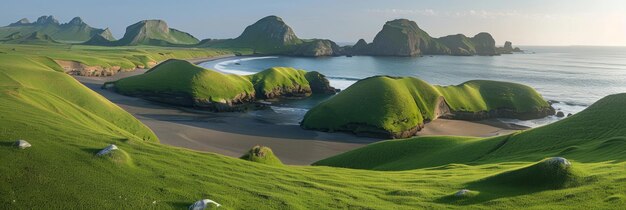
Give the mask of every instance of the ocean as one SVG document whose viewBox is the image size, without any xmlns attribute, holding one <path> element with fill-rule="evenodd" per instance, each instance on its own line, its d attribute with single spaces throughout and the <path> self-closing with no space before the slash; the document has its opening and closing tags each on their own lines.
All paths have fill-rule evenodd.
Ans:
<svg viewBox="0 0 626 210">
<path fill-rule="evenodd" d="M 466 57 L 450 56 L 392 57 L 352 56 L 309 58 L 281 56 L 247 57 L 234 57 L 202 63 L 203 67 L 233 74 L 252 74 L 274 66 L 293 67 L 310 71 L 319 71 L 327 76 L 332 86 L 336 88 L 345 89 L 360 79 L 376 75 L 407 76 L 417 77 L 432 84 L 443 85 L 456 85 L 469 80 L 494 80 L 521 83 L 535 88 L 546 99 L 554 102 L 553 107 L 567 114 L 574 114 L 581 111 L 601 98 L 611 94 L 626 92 L 626 47 L 593 47 L 579 46 L 557 47 L 528 47 L 522 47 L 525 52 L 498 56 L 472 56 Z M 282 101 L 271 107 L 273 111 L 282 115 L 277 123 L 296 124 L 301 120 L 306 111 L 328 97 L 314 97 L 309 99 L 297 101 Z M 524 121 L 507 119 L 501 121 L 532 127 L 536 127 L 557 121 L 561 118 L 550 116 L 542 119 Z M 263 112 L 251 114 L 263 115 Z"/>
</svg>

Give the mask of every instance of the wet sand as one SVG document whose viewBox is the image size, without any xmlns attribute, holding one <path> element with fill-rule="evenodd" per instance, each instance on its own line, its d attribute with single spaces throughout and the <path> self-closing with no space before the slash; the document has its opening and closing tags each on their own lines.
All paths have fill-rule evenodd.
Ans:
<svg viewBox="0 0 626 210">
<path fill-rule="evenodd" d="M 272 116 L 271 110 L 266 110 L 243 113 L 218 113 L 195 111 L 118 94 L 108 90 L 100 89 L 103 83 L 134 75 L 145 73 L 146 69 L 141 69 L 131 72 L 122 72 L 110 77 L 92 77 L 74 76 L 77 80 L 108 99 L 133 115 L 153 130 L 159 138 L 162 143 L 202 151 L 212 152 L 234 157 L 238 157 L 255 145 L 263 145 L 271 147 L 276 155 L 286 164 L 299 165 L 308 165 L 316 161 L 344 152 L 361 147 L 380 140 L 371 138 L 359 137 L 346 133 L 328 133 L 301 129 L 298 125 L 287 125 L 273 123 L 263 116 Z M 424 135 L 452 135 L 475 136 L 489 136 L 506 134 L 514 131 L 497 122 L 473 122 L 439 119 L 428 124 L 419 134 Z M 194 64 L 217 58 L 208 58 L 201 60 L 194 60 Z M 257 112 L 266 112 L 261 115 Z"/>
</svg>

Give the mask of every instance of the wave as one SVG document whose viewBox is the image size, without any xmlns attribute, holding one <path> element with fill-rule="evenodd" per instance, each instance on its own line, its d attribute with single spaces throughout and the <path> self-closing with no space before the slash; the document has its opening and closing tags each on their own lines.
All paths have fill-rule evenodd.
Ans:
<svg viewBox="0 0 626 210">
<path fill-rule="evenodd" d="M 242 70 L 232 69 L 228 68 L 227 66 L 231 65 L 245 61 L 255 60 L 264 59 L 273 59 L 280 58 L 277 56 L 265 56 L 261 57 L 251 57 L 243 58 L 228 60 L 217 63 L 214 65 L 214 69 L 215 69 L 221 72 L 240 75 L 247 75 L 257 73 L 255 72 Z"/>
</svg>

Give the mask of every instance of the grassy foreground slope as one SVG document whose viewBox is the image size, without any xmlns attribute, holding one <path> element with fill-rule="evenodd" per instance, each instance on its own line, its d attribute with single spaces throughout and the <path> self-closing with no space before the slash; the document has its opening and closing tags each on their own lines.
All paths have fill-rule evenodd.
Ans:
<svg viewBox="0 0 626 210">
<path fill-rule="evenodd" d="M 625 204 L 625 164 L 619 161 L 609 162 L 573 162 L 574 167 L 583 172 L 584 177 L 595 177 L 594 183 L 553 190 L 537 190 L 522 188 L 487 197 L 493 188 L 469 188 L 479 191 L 479 196 L 460 199 L 449 198 L 458 190 L 476 185 L 491 187 L 500 180 L 515 178 L 519 171 L 535 164 L 531 162 L 486 163 L 482 165 L 450 164 L 432 168 L 397 172 L 384 172 L 325 167 L 267 165 L 209 153 L 203 153 L 159 144 L 155 141 L 141 140 L 152 135 L 145 127 L 105 99 L 92 92 L 67 75 L 56 71 L 55 63 L 44 57 L 35 56 L 29 57 L 0 55 L 0 79 L 2 86 L 0 102 L 0 209 L 73 209 L 91 207 L 106 209 L 185 208 L 197 200 L 207 198 L 219 202 L 224 209 L 353 209 L 490 208 L 529 208 L 540 209 L 559 208 L 612 208 Z M 95 157 L 95 152 L 114 142 L 127 156 L 120 161 Z M 25 139 L 34 146 L 22 151 L 11 145 L 17 139 Z M 504 178 L 493 176 L 498 174 L 505 174 Z M 506 172 L 517 172 L 510 177 Z"/>
<path fill-rule="evenodd" d="M 429 167 L 448 164 L 479 164 L 514 161 L 537 161 L 546 157 L 561 156 L 579 162 L 599 162 L 608 161 L 623 162 L 626 158 L 626 126 L 615 122 L 620 122 L 626 119 L 626 113 L 622 111 L 626 103 L 626 94 L 620 94 L 607 97 L 597 102 L 582 112 L 557 122 L 545 126 L 504 136 L 489 138 L 474 138 L 449 136 L 419 137 L 403 140 L 395 140 L 379 142 L 371 145 L 320 161 L 314 164 L 321 165 L 354 168 L 384 170 L 404 170 Z"/>
<path fill-rule="evenodd" d="M 547 102 L 531 87 L 519 84 L 505 82 L 474 80 L 455 86 L 441 86 L 431 85 L 419 79 L 411 77 L 399 77 L 377 76 L 361 80 L 332 98 L 311 109 L 304 117 L 302 124 L 302 128 L 330 131 L 349 131 L 359 134 L 394 137 L 409 137 L 422 128 L 425 122 L 444 116 L 459 119 L 480 119 L 494 117 L 507 117 L 525 119 L 537 118 L 545 116 L 553 110 Z"/>
</svg>

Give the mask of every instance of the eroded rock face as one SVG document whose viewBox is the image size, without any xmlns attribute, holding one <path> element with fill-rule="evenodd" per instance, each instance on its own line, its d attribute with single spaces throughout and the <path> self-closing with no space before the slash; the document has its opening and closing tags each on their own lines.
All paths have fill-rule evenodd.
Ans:
<svg viewBox="0 0 626 210">
<path fill-rule="evenodd" d="M 275 16 L 268 16 L 263 18 L 251 25 L 245 28 L 244 32 L 239 36 L 234 40 L 241 43 L 250 44 L 257 44 L 279 46 L 299 44 L 301 41 L 296 35 L 292 29 L 279 17 Z"/>
<path fill-rule="evenodd" d="M 307 42 L 300 45 L 291 55 L 300 56 L 315 57 L 326 56 L 330 56 L 337 55 L 341 54 L 341 48 L 335 43 L 329 40 L 316 40 Z"/>
<path fill-rule="evenodd" d="M 105 67 L 99 66 L 89 66 L 79 62 L 74 61 L 58 60 L 54 61 L 61 66 L 67 74 L 81 76 L 92 76 L 97 77 L 112 76 L 122 71 L 130 71 L 134 70 L 138 68 L 144 68 L 144 66 L 138 66 L 132 69 L 125 69 L 118 66 Z M 150 62 L 149 65 L 156 65 L 156 62 Z"/>
<path fill-rule="evenodd" d="M 474 112 L 458 111 L 451 111 L 451 114 L 446 116 L 442 116 L 442 118 L 450 119 L 474 121 L 495 118 L 508 118 L 524 120 L 537 119 L 556 114 L 555 113 L 555 108 L 551 107 L 546 107 L 530 112 L 518 112 L 514 110 L 508 109 L 498 109 L 487 111 Z"/>
<path fill-rule="evenodd" d="M 384 25 L 382 30 L 376 35 L 372 43 L 371 43 L 367 54 L 373 55 L 392 56 L 417 56 L 425 53 L 436 54 L 438 50 L 432 38 L 424 31 L 419 28 L 415 22 L 405 19 L 396 19 L 398 20 L 389 21 Z"/>
<path fill-rule="evenodd" d="M 309 82 L 310 87 L 313 94 L 331 94 L 336 93 L 340 90 L 334 88 L 334 87 L 330 86 L 329 80 L 322 74 L 316 71 L 310 71 L 312 72 L 307 72 L 305 75 L 306 80 Z"/>
<path fill-rule="evenodd" d="M 484 32 L 478 34 L 471 38 L 470 38 L 475 46 L 476 54 L 481 55 L 495 55 L 499 54 L 496 51 L 495 41 L 491 35 L 488 33 Z"/>
</svg>

